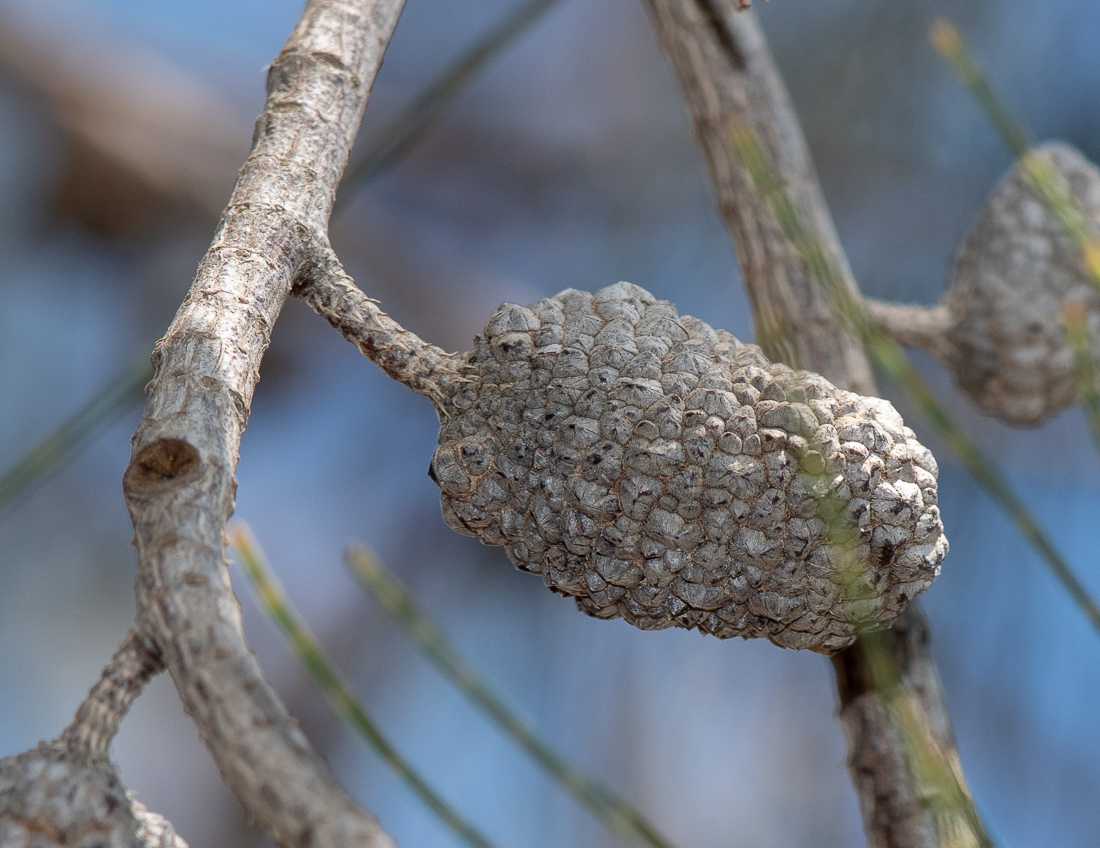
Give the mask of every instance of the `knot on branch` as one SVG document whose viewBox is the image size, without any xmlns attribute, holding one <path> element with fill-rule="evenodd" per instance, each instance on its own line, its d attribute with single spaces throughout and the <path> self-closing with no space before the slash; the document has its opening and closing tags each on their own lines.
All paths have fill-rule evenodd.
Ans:
<svg viewBox="0 0 1100 848">
<path fill-rule="evenodd" d="M 201 462 L 198 450 L 188 442 L 175 438 L 162 438 L 154 441 L 140 450 L 132 459 L 124 475 L 124 488 L 128 494 L 157 494 L 189 480 L 200 474 Z"/>
</svg>

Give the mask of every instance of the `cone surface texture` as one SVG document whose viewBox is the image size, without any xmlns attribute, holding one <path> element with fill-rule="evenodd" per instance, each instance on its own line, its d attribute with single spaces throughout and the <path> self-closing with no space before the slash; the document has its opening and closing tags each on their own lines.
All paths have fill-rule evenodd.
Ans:
<svg viewBox="0 0 1100 848">
<path fill-rule="evenodd" d="M 944 361 L 962 390 L 984 411 L 1016 424 L 1031 425 L 1077 402 L 1077 386 L 1059 308 L 1068 297 L 1085 302 L 1092 339 L 1100 339 L 1100 295 L 1090 282 L 1077 246 L 1030 186 L 1021 164 L 1016 165 L 993 194 L 961 248 L 944 302 L 951 319 Z M 1048 143 L 1039 149 L 1050 156 L 1094 228 L 1100 223 L 1100 171 L 1073 148 L 1061 143 Z"/>
<path fill-rule="evenodd" d="M 90 760 L 74 755 L 55 743 L 43 743 L 32 750 L 0 760 L 0 848 L 172 848 L 187 848 L 186 843 L 177 835 L 169 822 L 134 800 L 122 785 L 112 764 L 105 760 Z"/>
<path fill-rule="evenodd" d="M 455 530 L 505 548 L 512 561 L 597 618 L 623 618 L 644 630 L 678 626 L 726 637 L 766 637 L 780 645 L 829 653 L 851 644 L 859 627 L 884 627 L 937 576 L 948 547 L 937 508 L 936 462 L 888 403 L 839 390 L 819 376 L 769 363 L 760 351 L 625 282 L 591 294 L 570 289 L 526 308 L 504 304 L 464 360 L 461 376 L 441 413 L 443 424 L 430 472 L 442 489 L 443 516 Z"/>
</svg>

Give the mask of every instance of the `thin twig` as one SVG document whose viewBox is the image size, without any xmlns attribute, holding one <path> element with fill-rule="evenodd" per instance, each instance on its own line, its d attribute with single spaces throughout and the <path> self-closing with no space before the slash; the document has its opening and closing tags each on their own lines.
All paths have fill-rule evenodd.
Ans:
<svg viewBox="0 0 1100 848">
<path fill-rule="evenodd" d="M 154 354 L 154 378 L 123 483 L 138 552 L 138 625 L 157 642 L 186 708 L 227 782 L 248 812 L 279 846 L 393 846 L 374 818 L 349 796 L 298 728 L 262 674 L 243 637 L 238 606 L 232 592 L 223 549 L 225 524 L 233 508 L 238 448 L 271 329 L 292 285 L 317 262 L 319 249 L 327 243 L 327 226 L 333 199 L 374 80 L 402 7 L 402 0 L 309 0 L 297 25 L 268 72 L 268 98 L 256 125 L 252 150 L 188 296 Z"/>
<path fill-rule="evenodd" d="M 926 306 L 888 302 L 867 298 L 864 302 L 870 319 L 881 328 L 884 333 L 905 347 L 916 348 L 942 359 L 949 357 L 952 344 L 948 337 L 951 317 L 947 307 L 942 304 Z"/>
<path fill-rule="evenodd" d="M 244 522 L 235 521 L 228 530 L 230 542 L 239 554 L 242 567 L 254 587 L 258 599 L 270 618 L 288 639 L 299 660 L 343 720 L 369 744 L 406 785 L 457 835 L 476 848 L 494 848 L 492 844 L 442 797 L 400 754 L 342 680 L 315 637 L 289 602 L 282 587 L 250 529 Z"/>
<path fill-rule="evenodd" d="M 164 662 L 157 648 L 150 640 L 132 627 L 78 710 L 72 722 L 61 735 L 60 740 L 70 752 L 92 758 L 106 758 L 110 743 L 116 734 L 122 719 L 149 680 L 164 669 Z"/>
<path fill-rule="evenodd" d="M 369 359 L 379 365 L 386 374 L 402 383 L 415 392 L 429 397 L 438 408 L 442 408 L 448 383 L 455 377 L 457 357 L 425 341 L 396 322 L 380 309 L 377 302 L 363 293 L 345 272 L 331 249 L 323 249 L 318 262 L 292 291 L 335 327 Z"/>
<path fill-rule="evenodd" d="M 417 607 L 402 585 L 363 547 L 353 547 L 347 551 L 346 558 L 355 575 L 433 663 L 478 707 L 497 724 L 613 832 L 622 838 L 654 848 L 673 848 L 672 844 L 636 809 L 595 779 L 576 770 L 506 704 L 469 662 L 464 659 L 435 623 Z"/>
<path fill-rule="evenodd" d="M 752 12 L 738 12 L 707 0 L 647 0 L 659 40 L 680 79 L 704 153 L 721 212 L 735 244 L 754 315 L 758 341 L 772 358 L 819 372 L 840 387 L 870 395 L 877 394 L 868 360 L 855 333 L 837 316 L 795 246 L 783 232 L 730 140 L 733 126 L 746 127 L 759 139 L 796 205 L 804 214 L 807 227 L 838 270 L 839 284 L 853 298 L 859 295 L 827 210 L 797 118 Z M 886 694 L 872 685 L 845 699 L 841 668 L 866 680 L 874 680 L 862 640 L 833 659 L 842 693 L 841 718 L 848 739 L 850 770 L 859 795 L 869 841 L 877 848 L 938 846 L 935 821 L 922 805 L 921 790 L 909 766 L 906 747 L 894 727 Z M 940 687 L 926 641 L 897 640 L 887 645 L 902 688 L 943 751 L 958 758 Z M 925 685 L 919 685 L 905 670 L 913 665 L 924 669 Z M 919 608 L 914 600 L 903 616 L 920 618 Z"/>
</svg>

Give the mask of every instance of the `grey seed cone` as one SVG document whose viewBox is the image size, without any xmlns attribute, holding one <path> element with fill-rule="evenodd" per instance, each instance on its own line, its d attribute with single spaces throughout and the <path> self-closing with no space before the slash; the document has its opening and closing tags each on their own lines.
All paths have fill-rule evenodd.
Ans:
<svg viewBox="0 0 1100 848">
<path fill-rule="evenodd" d="M 1079 249 L 1029 186 L 1021 165 L 1017 163 L 995 191 L 962 246 L 943 303 L 949 312 L 948 344 L 938 353 L 962 390 L 983 410 L 1014 424 L 1031 425 L 1077 402 L 1077 390 L 1070 349 L 1066 342 L 1059 307 L 1067 298 L 1079 299 L 1087 305 L 1088 325 L 1093 339 L 1100 339 L 1100 296 L 1089 282 Z M 1075 149 L 1063 143 L 1047 143 L 1039 149 L 1049 154 L 1093 225 L 1100 224 L 1100 172 Z"/>
<path fill-rule="evenodd" d="M 527 307 L 501 306 L 460 366 L 460 374 L 441 412 L 443 424 L 430 472 L 442 489 L 442 511 L 451 528 L 503 547 L 518 568 L 541 575 L 551 590 L 574 597 L 582 611 L 600 618 L 622 618 L 644 630 L 678 626 L 726 637 L 766 637 L 779 645 L 831 653 L 854 642 L 858 629 L 885 626 L 937 576 L 947 547 L 937 506 L 936 462 L 887 402 L 838 390 L 820 376 L 769 363 L 760 351 L 626 282 L 590 294 L 571 289 Z M 854 547 L 859 574 L 845 566 Z"/>
<path fill-rule="evenodd" d="M 35 749 L 0 760 L 0 848 L 137 848 L 188 848 L 164 817 L 148 811 L 125 791 L 111 762 L 84 758 L 70 752 L 58 743 L 41 743 Z"/>
</svg>

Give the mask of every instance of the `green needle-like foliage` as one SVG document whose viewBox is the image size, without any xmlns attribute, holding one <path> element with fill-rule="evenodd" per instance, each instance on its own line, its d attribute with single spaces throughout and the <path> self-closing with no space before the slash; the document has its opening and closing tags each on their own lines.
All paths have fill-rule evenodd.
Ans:
<svg viewBox="0 0 1100 848">
<path fill-rule="evenodd" d="M 1097 454 L 1100 455 L 1100 392 L 1097 381 L 1098 377 L 1092 352 L 1093 346 L 1087 323 L 1087 313 L 1085 305 L 1081 301 L 1073 300 L 1062 303 L 1061 312 L 1067 340 L 1073 356 L 1073 365 L 1078 387 L 1078 392 L 1086 417 Z"/>
<path fill-rule="evenodd" d="M 468 661 L 464 659 L 435 623 L 419 609 L 403 586 L 363 547 L 348 549 L 347 559 L 355 575 L 413 640 L 425 655 L 477 706 L 497 724 L 614 833 L 624 839 L 653 848 L 673 848 L 672 844 L 634 808 L 596 780 L 583 774 L 569 764 L 524 721 L 515 714 Z"/>
<path fill-rule="evenodd" d="M 966 47 L 956 28 L 944 18 L 933 23 L 929 31 L 929 37 L 936 50 L 950 64 L 963 83 L 973 94 L 1015 157 L 1021 158 L 1029 152 L 1031 145 L 1029 134 L 1023 124 L 1015 115 Z"/>
<path fill-rule="evenodd" d="M 357 189 L 395 164 L 421 142 L 442 113 L 488 64 L 541 17 L 558 0 L 529 0 L 507 15 L 447 68 L 389 124 L 369 140 L 348 165 L 337 194 L 334 212 L 342 208 Z M 50 474 L 68 463 L 87 442 L 88 438 L 106 423 L 119 417 L 153 375 L 149 365 L 140 368 L 129 368 L 122 372 L 84 407 L 17 462 L 0 480 L 0 521 Z"/>
<path fill-rule="evenodd" d="M 317 640 L 287 601 L 283 588 L 273 573 L 252 533 L 244 523 L 236 521 L 227 530 L 231 544 L 237 550 L 243 569 L 251 582 L 264 609 L 272 620 L 287 637 L 303 666 L 328 698 L 339 716 L 373 748 L 386 763 L 443 822 L 465 841 L 476 848 L 495 848 L 492 844 L 447 803 L 402 757 L 382 733 L 375 722 L 353 696 L 323 652 Z"/>
<path fill-rule="evenodd" d="M 864 343 L 873 362 L 907 397 L 921 412 L 962 464 L 1010 518 L 1047 564 L 1100 634 L 1100 609 L 1069 565 L 1054 546 L 1038 521 L 1016 494 L 1002 471 L 955 422 L 911 363 L 902 348 L 872 321 L 864 305 L 842 285 L 840 273 L 817 239 L 804 226 L 798 210 L 752 131 L 744 127 L 733 130 L 733 144 L 787 239 L 793 244 L 805 266 L 826 294 L 834 311 Z"/>
<path fill-rule="evenodd" d="M 154 376 L 146 356 L 139 362 L 134 362 L 119 374 L 56 430 L 36 445 L 13 465 L 0 479 L 0 519 L 7 516 L 68 459 L 75 455 L 101 427 L 121 414 L 140 397 L 141 388 Z"/>
<path fill-rule="evenodd" d="M 340 209 L 360 186 L 397 163 L 421 141 L 441 114 L 493 59 L 514 42 L 558 0 L 528 0 L 506 16 L 446 69 L 404 109 L 398 117 L 374 134 L 360 155 L 353 158 L 346 170 L 338 190 L 334 211 Z"/>
</svg>

